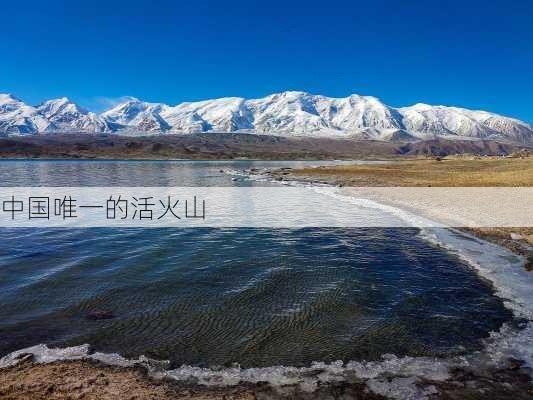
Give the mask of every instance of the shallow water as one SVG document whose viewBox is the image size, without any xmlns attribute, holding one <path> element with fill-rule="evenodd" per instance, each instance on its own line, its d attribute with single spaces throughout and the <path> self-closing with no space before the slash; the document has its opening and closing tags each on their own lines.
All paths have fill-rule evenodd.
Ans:
<svg viewBox="0 0 533 400">
<path fill-rule="evenodd" d="M 480 279 L 465 262 L 424 240 L 415 229 L 166 229 L 0 229 L 0 355 L 38 343 L 65 346 L 89 343 L 99 351 L 118 352 L 129 357 L 142 354 L 159 359 L 170 359 L 174 364 L 219 365 L 238 363 L 244 367 L 279 365 L 305 366 L 315 361 L 378 359 L 382 354 L 413 355 L 448 355 L 480 348 L 480 340 L 512 318 L 488 283 Z M 89 185 L 192 186 L 255 185 L 254 181 L 236 180 L 221 170 L 270 167 L 281 163 L 249 162 L 130 162 L 10 161 L 0 163 L 0 179 L 4 186 L 70 186 Z M 91 322 L 85 317 L 94 310 L 111 310 L 116 318 Z"/>
</svg>

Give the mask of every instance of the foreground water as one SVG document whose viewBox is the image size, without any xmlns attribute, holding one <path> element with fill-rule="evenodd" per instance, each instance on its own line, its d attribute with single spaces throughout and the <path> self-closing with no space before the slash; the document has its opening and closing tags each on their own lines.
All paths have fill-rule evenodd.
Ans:
<svg viewBox="0 0 533 400">
<path fill-rule="evenodd" d="M 420 237 L 416 229 L 128 229 L 1 229 L 0 249 L 0 355 L 38 343 L 64 347 L 86 343 L 103 352 L 117 352 L 129 357 L 144 355 L 181 364 L 210 366 L 237 363 L 245 367 L 281 365 L 304 366 L 316 361 L 377 359 L 385 353 L 417 356 L 458 354 L 481 348 L 481 339 L 513 318 L 488 282 L 481 280 L 465 262 Z M 4 186 L 96 186 L 202 186 L 255 185 L 254 181 L 235 179 L 227 171 L 254 167 L 275 166 L 279 163 L 223 162 L 128 162 L 10 161 L 0 163 L 0 179 Z M 92 311 L 110 310 L 116 318 L 96 321 L 86 319 Z"/>
</svg>

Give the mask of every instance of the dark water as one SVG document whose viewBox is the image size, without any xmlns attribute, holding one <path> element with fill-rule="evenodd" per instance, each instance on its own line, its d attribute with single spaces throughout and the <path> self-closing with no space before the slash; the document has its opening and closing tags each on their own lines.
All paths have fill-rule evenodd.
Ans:
<svg viewBox="0 0 533 400">
<path fill-rule="evenodd" d="M 39 343 L 63 346 L 89 343 L 97 350 L 120 353 L 130 357 L 142 354 L 159 359 L 169 359 L 176 364 L 225 365 L 236 362 L 243 366 L 306 365 L 313 361 L 376 359 L 382 354 L 413 355 L 443 355 L 479 348 L 481 339 L 512 318 L 487 283 L 481 280 L 460 260 L 423 240 L 416 229 L 181 229 L 4 229 L 0 233 L 0 354 Z M 98 185 L 160 186 L 165 185 L 252 185 L 247 181 L 235 181 L 221 170 L 249 168 L 251 162 L 0 162 L 0 180 L 4 186 L 29 185 L 57 186 Z M 96 321 L 86 319 L 89 312 L 110 309 L 116 318 Z M 279 165 L 256 162 L 255 167 Z"/>
</svg>

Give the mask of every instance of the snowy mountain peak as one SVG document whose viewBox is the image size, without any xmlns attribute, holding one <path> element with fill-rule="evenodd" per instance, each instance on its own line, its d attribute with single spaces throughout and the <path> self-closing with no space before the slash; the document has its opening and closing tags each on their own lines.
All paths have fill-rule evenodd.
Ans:
<svg viewBox="0 0 533 400">
<path fill-rule="evenodd" d="M 4 103 L 13 102 L 19 102 L 20 100 L 16 97 L 13 95 L 9 93 L 0 93 L 0 104 Z"/>
<path fill-rule="evenodd" d="M 26 104 L 16 97 L 10 94 L 0 94 L 0 134 L 1 132 L 16 134 L 34 134 L 48 131 L 54 127 L 52 123 L 38 113 L 37 109 Z"/>
<path fill-rule="evenodd" d="M 59 98 L 46 101 L 37 107 L 37 111 L 44 117 L 54 125 L 54 131 L 73 132 L 85 132 L 89 133 L 108 132 L 113 131 L 104 120 L 95 114 L 90 112 L 79 106 L 66 97 Z"/>
<path fill-rule="evenodd" d="M 353 94 L 345 98 L 333 98 L 300 91 L 286 91 L 255 99 L 246 99 L 239 97 L 231 97 L 183 103 L 173 106 L 160 103 L 149 103 L 130 96 L 109 110 L 99 115 L 86 111 L 66 97 L 46 101 L 37 107 L 31 107 L 10 94 L 0 94 L 0 133 L 31 134 L 53 131 L 72 132 L 153 132 L 158 133 L 243 132 L 288 136 L 319 136 L 383 140 L 409 140 L 439 137 L 452 138 L 484 138 L 533 143 L 533 130 L 530 124 L 515 119 L 484 111 L 477 111 L 457 107 L 435 106 L 419 103 L 409 107 L 396 108 L 387 105 L 376 97 Z"/>
<path fill-rule="evenodd" d="M 76 104 L 66 97 L 62 97 L 55 99 L 47 100 L 37 107 L 40 112 L 47 117 L 53 116 L 56 114 L 66 110 L 67 109 L 72 112 L 75 111 L 85 115 L 89 112 L 80 107 Z"/>
<path fill-rule="evenodd" d="M 300 91 L 284 91 L 282 92 L 274 93 L 270 95 L 266 96 L 266 98 L 292 98 L 310 96 L 310 94 L 306 92 Z"/>
<path fill-rule="evenodd" d="M 19 97 L 11 93 L 0 93 L 0 103 L 9 102 L 15 102 L 24 103 Z"/>
<path fill-rule="evenodd" d="M 432 106 L 428 104 L 422 103 L 417 103 L 409 107 L 404 107 L 407 109 L 409 108 L 414 110 L 423 111 L 438 107 L 440 106 Z"/>
<path fill-rule="evenodd" d="M 137 129 L 141 131 L 159 131 L 168 130 L 170 127 L 159 114 L 163 108 L 168 106 L 158 103 L 148 103 L 135 98 L 129 98 L 125 101 L 100 115 L 107 123 L 115 126 L 115 129 Z"/>
</svg>

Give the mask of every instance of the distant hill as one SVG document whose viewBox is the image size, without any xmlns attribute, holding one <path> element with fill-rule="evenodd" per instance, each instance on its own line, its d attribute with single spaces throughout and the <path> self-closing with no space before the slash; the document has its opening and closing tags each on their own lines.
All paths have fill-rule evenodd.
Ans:
<svg viewBox="0 0 533 400">
<path fill-rule="evenodd" d="M 506 155 L 515 153 L 524 147 L 506 143 L 501 143 L 487 140 L 467 141 L 439 139 L 401 143 L 367 140 L 316 138 L 292 138 L 266 135 L 231 133 L 202 133 L 200 134 L 148 136 L 144 137 L 130 137 L 111 134 L 103 135 L 71 134 L 24 136 L 13 136 L 6 138 L 0 138 L 0 157 L 7 158 L 96 158 L 119 159 L 231 159 L 239 158 L 262 159 L 372 159 L 413 156 L 442 156 L 454 154 L 493 155 Z"/>
</svg>

